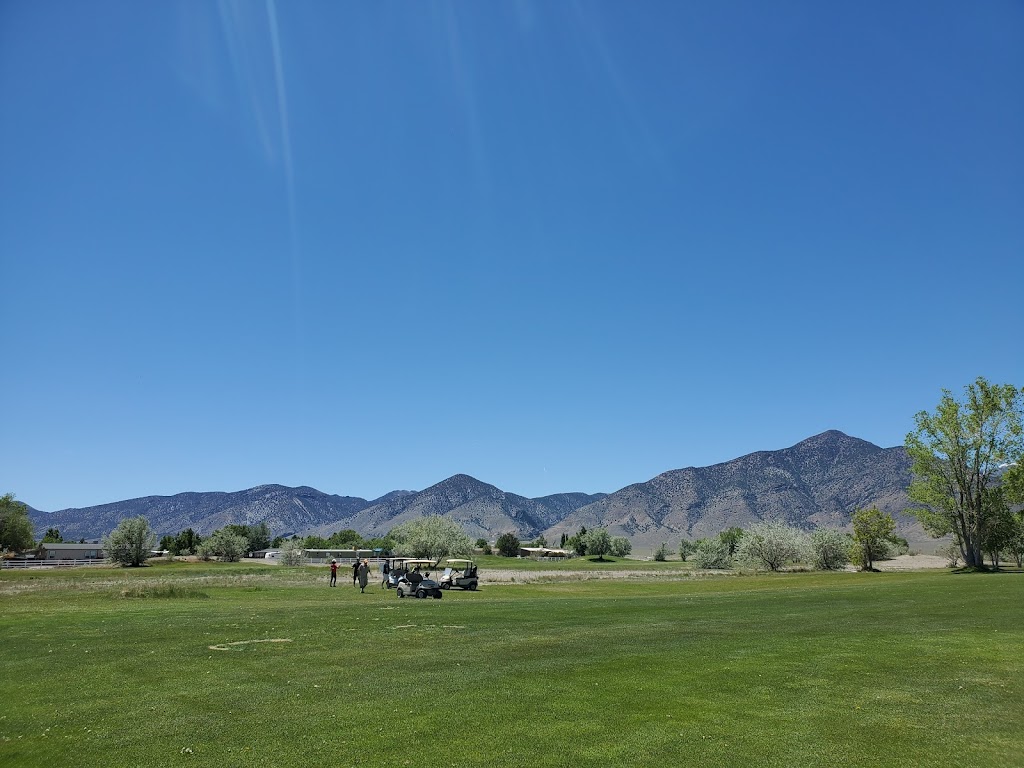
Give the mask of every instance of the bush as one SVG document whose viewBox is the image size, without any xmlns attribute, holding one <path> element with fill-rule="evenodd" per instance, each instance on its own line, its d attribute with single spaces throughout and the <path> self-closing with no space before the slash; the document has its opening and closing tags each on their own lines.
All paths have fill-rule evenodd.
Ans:
<svg viewBox="0 0 1024 768">
<path fill-rule="evenodd" d="M 740 543 L 738 550 L 739 558 L 755 567 L 763 567 L 773 571 L 778 571 L 788 563 L 802 560 L 806 557 L 809 547 L 806 534 L 800 530 L 780 522 L 763 522 L 755 525 L 746 533 Z"/>
<path fill-rule="evenodd" d="M 109 559 L 113 562 L 123 566 L 134 567 L 142 565 L 150 555 L 156 543 L 156 534 L 150 529 L 147 519 L 142 516 L 124 519 L 103 541 L 102 547 Z"/>
<path fill-rule="evenodd" d="M 959 567 L 962 554 L 959 546 L 956 542 L 952 542 L 946 546 L 938 548 L 936 553 L 947 558 L 947 567 L 954 568 Z"/>
<path fill-rule="evenodd" d="M 702 569 L 726 569 L 732 567 L 732 559 L 729 554 L 729 543 L 719 538 L 701 539 L 693 554 L 693 561 L 695 566 Z"/>
<path fill-rule="evenodd" d="M 818 570 L 842 570 L 849 562 L 849 553 L 851 541 L 848 535 L 833 529 L 817 529 L 811 535 L 811 557 L 814 568 Z"/>
<path fill-rule="evenodd" d="M 625 557 L 632 553 L 632 545 L 628 538 L 622 537 L 616 537 L 612 539 L 612 545 L 611 554 L 617 557 Z"/>
<path fill-rule="evenodd" d="M 666 543 L 663 542 L 654 553 L 654 560 L 661 562 L 666 561 L 671 552 L 668 548 Z"/>
</svg>

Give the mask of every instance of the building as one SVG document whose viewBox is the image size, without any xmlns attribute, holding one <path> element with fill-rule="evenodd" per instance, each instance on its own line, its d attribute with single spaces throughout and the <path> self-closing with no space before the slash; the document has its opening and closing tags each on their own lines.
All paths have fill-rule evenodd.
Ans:
<svg viewBox="0 0 1024 768">
<path fill-rule="evenodd" d="M 101 544 L 95 543 L 84 544 L 69 543 L 46 542 L 40 545 L 40 552 L 39 559 L 44 560 L 101 560 L 106 558 Z"/>
</svg>

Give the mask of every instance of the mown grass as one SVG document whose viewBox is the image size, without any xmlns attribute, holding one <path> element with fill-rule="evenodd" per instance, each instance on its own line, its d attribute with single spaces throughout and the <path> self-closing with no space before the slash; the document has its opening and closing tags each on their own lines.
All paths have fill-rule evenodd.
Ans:
<svg viewBox="0 0 1024 768">
<path fill-rule="evenodd" d="M 0 720 L 0 765 L 106 765 L 300 766 L 319 765 L 602 766 L 680 765 L 749 766 L 871 766 L 1023 765 L 1024 578 L 1016 574 L 956 575 L 947 573 L 797 574 L 680 581 L 637 580 L 546 583 L 447 593 L 443 600 L 397 600 L 393 591 L 330 588 L 319 570 L 197 564 L 143 569 L 0 575 L 0 628 L 4 668 L 4 705 Z M 164 590 L 168 584 L 206 594 L 157 600 L 124 599 L 123 589 Z"/>
</svg>

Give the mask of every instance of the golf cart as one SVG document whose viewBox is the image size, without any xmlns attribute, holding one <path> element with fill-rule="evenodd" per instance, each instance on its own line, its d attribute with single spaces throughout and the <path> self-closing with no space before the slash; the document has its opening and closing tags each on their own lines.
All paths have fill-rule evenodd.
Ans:
<svg viewBox="0 0 1024 768">
<path fill-rule="evenodd" d="M 442 591 L 437 581 L 429 577 L 429 569 L 436 565 L 436 561 L 420 559 L 408 559 L 403 564 L 404 574 L 397 579 L 396 591 L 399 598 L 403 598 L 410 595 L 420 598 L 432 597 L 436 599 L 442 599 Z"/>
<path fill-rule="evenodd" d="M 448 589 L 454 586 L 463 589 L 476 590 L 478 586 L 477 566 L 472 560 L 464 559 L 455 559 L 449 558 L 446 562 L 445 570 L 438 583 L 442 589 Z"/>
<path fill-rule="evenodd" d="M 389 571 L 386 578 L 385 586 L 389 589 L 396 588 L 401 578 L 406 574 L 407 570 L 404 564 L 411 558 L 399 557 L 387 559 Z"/>
</svg>

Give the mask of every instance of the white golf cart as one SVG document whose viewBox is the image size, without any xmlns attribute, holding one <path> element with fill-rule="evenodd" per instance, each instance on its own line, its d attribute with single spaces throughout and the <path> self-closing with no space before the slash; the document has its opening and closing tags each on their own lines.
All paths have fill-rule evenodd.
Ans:
<svg viewBox="0 0 1024 768">
<path fill-rule="evenodd" d="M 396 557 L 387 559 L 388 567 L 388 572 L 385 586 L 389 589 L 396 588 L 400 580 L 407 573 L 405 563 L 412 558 L 400 557 Z"/>
<path fill-rule="evenodd" d="M 419 598 L 433 597 L 435 599 L 441 599 L 442 591 L 438 582 L 430 578 L 430 570 L 436 566 L 436 561 L 424 559 L 408 559 L 403 564 L 404 574 L 397 579 L 396 590 L 399 599 L 408 596 Z"/>
<path fill-rule="evenodd" d="M 454 586 L 466 590 L 476 591 L 478 584 L 477 566 L 473 560 L 449 558 L 446 562 L 444 572 L 438 581 L 441 589 L 449 589 Z"/>
</svg>

